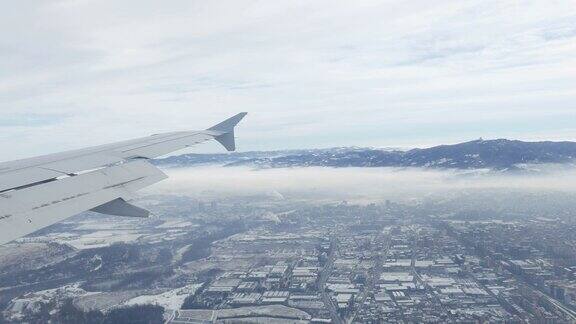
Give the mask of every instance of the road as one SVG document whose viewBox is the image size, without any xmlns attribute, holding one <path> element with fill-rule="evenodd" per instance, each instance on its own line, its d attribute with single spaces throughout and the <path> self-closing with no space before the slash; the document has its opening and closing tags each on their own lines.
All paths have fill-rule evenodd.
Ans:
<svg viewBox="0 0 576 324">
<path fill-rule="evenodd" d="M 319 284 L 319 289 L 321 293 L 322 300 L 330 312 L 333 323 L 338 324 L 342 324 L 342 320 L 339 315 L 337 309 L 337 305 L 334 304 L 334 302 L 326 290 L 326 283 L 333 269 L 334 261 L 336 257 L 336 252 L 338 247 L 338 243 L 334 237 L 331 237 L 330 241 L 330 247 L 328 255 L 328 259 L 320 275 Z"/>
<path fill-rule="evenodd" d="M 512 275 L 521 283 L 527 288 L 531 290 L 535 294 L 547 300 L 551 304 L 564 314 L 566 318 L 570 320 L 572 323 L 576 323 L 576 312 L 560 301 L 556 299 L 541 291 L 539 287 L 536 287 L 527 282 L 525 278 L 513 272 L 507 271 Z M 454 236 L 455 239 L 459 241 L 465 245 L 469 247 L 470 243 L 466 241 L 461 239 L 457 236 Z M 507 261 L 506 259 L 503 261 Z"/>
<path fill-rule="evenodd" d="M 576 312 L 575 312 L 559 301 L 544 293 L 539 290 L 533 286 L 527 283 L 523 286 L 525 287 L 532 290 L 532 292 L 545 299 L 559 309 L 570 319 L 572 323 L 576 323 Z M 522 279 L 517 279 L 520 280 Z"/>
<path fill-rule="evenodd" d="M 176 309 L 175 311 L 174 309 L 169 316 L 164 323 L 167 324 L 171 323 L 175 318 L 177 313 Z"/>
<path fill-rule="evenodd" d="M 352 315 L 347 319 L 346 323 L 352 323 L 355 319 L 360 309 L 363 305 L 369 295 L 374 291 L 375 287 L 379 280 L 382 272 L 382 267 L 386 259 L 389 250 L 390 244 L 390 238 L 381 233 L 375 237 L 372 244 L 377 245 L 381 244 L 385 247 L 381 253 L 380 252 L 374 261 L 374 267 L 370 271 L 364 291 L 362 293 L 361 298 L 356 309 Z"/>
</svg>

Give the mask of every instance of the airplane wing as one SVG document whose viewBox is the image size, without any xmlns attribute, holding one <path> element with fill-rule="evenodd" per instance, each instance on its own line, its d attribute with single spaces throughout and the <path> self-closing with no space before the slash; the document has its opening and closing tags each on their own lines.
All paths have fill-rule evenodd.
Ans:
<svg viewBox="0 0 576 324">
<path fill-rule="evenodd" d="M 105 214 L 138 217 L 147 217 L 149 212 L 126 202 L 135 197 L 135 191 L 160 181 L 167 177 L 162 171 L 149 163 L 150 159 L 213 139 L 219 142 L 229 151 L 235 151 L 234 128 L 247 113 L 240 113 L 214 126 L 202 131 L 188 131 L 159 134 L 143 138 L 21 160 L 0 163 L 0 244 L 6 243 L 63 220 L 76 214 L 89 210 Z"/>
</svg>

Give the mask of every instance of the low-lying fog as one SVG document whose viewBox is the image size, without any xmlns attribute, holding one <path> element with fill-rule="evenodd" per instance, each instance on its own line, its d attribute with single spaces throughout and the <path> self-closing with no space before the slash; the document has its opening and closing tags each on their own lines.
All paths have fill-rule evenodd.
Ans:
<svg viewBox="0 0 576 324">
<path fill-rule="evenodd" d="M 553 191 L 576 192 L 576 168 L 552 166 L 538 166 L 539 171 L 535 173 L 514 174 L 489 171 L 440 170 L 412 168 L 326 168 L 320 167 L 277 169 L 253 169 L 241 167 L 227 167 L 207 166 L 165 170 L 170 178 L 151 187 L 147 192 L 151 194 L 172 194 L 196 196 L 208 195 L 229 196 L 268 196 L 277 198 L 308 199 L 336 199 L 341 200 L 368 199 L 372 200 L 391 199 L 408 199 L 419 198 L 432 194 L 440 194 L 463 190 L 486 189 L 505 189 L 533 191 Z"/>
</svg>

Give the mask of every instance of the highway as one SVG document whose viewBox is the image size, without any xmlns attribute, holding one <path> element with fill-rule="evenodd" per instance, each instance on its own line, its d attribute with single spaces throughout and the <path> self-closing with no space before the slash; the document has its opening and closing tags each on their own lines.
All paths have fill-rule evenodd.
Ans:
<svg viewBox="0 0 576 324">
<path fill-rule="evenodd" d="M 338 244 L 335 238 L 331 236 L 330 243 L 330 247 L 328 255 L 328 259 L 320 275 L 319 284 L 319 288 L 323 302 L 330 312 L 331 316 L 332 322 L 336 324 L 342 324 L 343 322 L 338 313 L 338 309 L 334 302 L 326 290 L 326 283 L 333 269 L 334 263 L 336 256 L 336 252 L 338 248 Z"/>
<path fill-rule="evenodd" d="M 536 294 L 545 299 L 553 305 L 558 309 L 560 310 L 570 319 L 572 323 L 576 323 L 576 312 L 575 312 L 559 301 L 544 293 L 540 291 L 540 290 L 529 284 L 525 283 L 524 287 L 525 287 L 532 290 L 532 292 Z M 522 278 L 517 279 L 522 281 Z"/>
<path fill-rule="evenodd" d="M 385 237 L 381 232 L 374 240 L 373 244 L 377 245 L 381 243 L 385 246 L 383 250 L 378 255 L 374 261 L 374 266 L 371 270 L 364 290 L 361 295 L 361 298 L 353 314 L 347 319 L 346 323 L 352 323 L 355 319 L 360 309 L 363 305 L 369 295 L 374 291 L 375 287 L 379 280 L 382 272 L 382 267 L 386 259 L 389 249 L 390 245 L 390 241 L 389 237 Z"/>
<path fill-rule="evenodd" d="M 571 321 L 572 323 L 576 323 L 576 312 L 564 304 L 560 301 L 552 297 L 541 291 L 539 287 L 536 287 L 528 282 L 524 277 L 511 271 L 506 269 L 507 272 L 514 276 L 514 278 L 523 284 L 526 288 L 530 289 L 533 293 L 545 299 L 558 310 L 563 313 L 565 317 Z M 457 236 L 453 237 L 458 240 L 465 245 L 469 245 L 469 242 L 462 240 Z"/>
</svg>

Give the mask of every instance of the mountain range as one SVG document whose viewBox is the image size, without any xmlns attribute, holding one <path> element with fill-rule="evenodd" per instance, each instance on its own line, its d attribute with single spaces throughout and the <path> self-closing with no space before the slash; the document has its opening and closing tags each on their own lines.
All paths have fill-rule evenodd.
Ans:
<svg viewBox="0 0 576 324">
<path fill-rule="evenodd" d="M 318 166 L 325 167 L 415 167 L 469 169 L 517 170 L 526 165 L 539 164 L 563 164 L 576 162 L 576 142 L 527 142 L 507 139 L 485 140 L 481 139 L 452 145 L 442 145 L 429 148 L 405 150 L 346 147 L 323 149 L 247 152 L 222 154 L 188 154 L 156 160 L 155 164 L 168 167 L 186 167 L 198 165 L 215 164 L 229 166 L 245 166 L 263 168 L 278 168 Z"/>
</svg>

